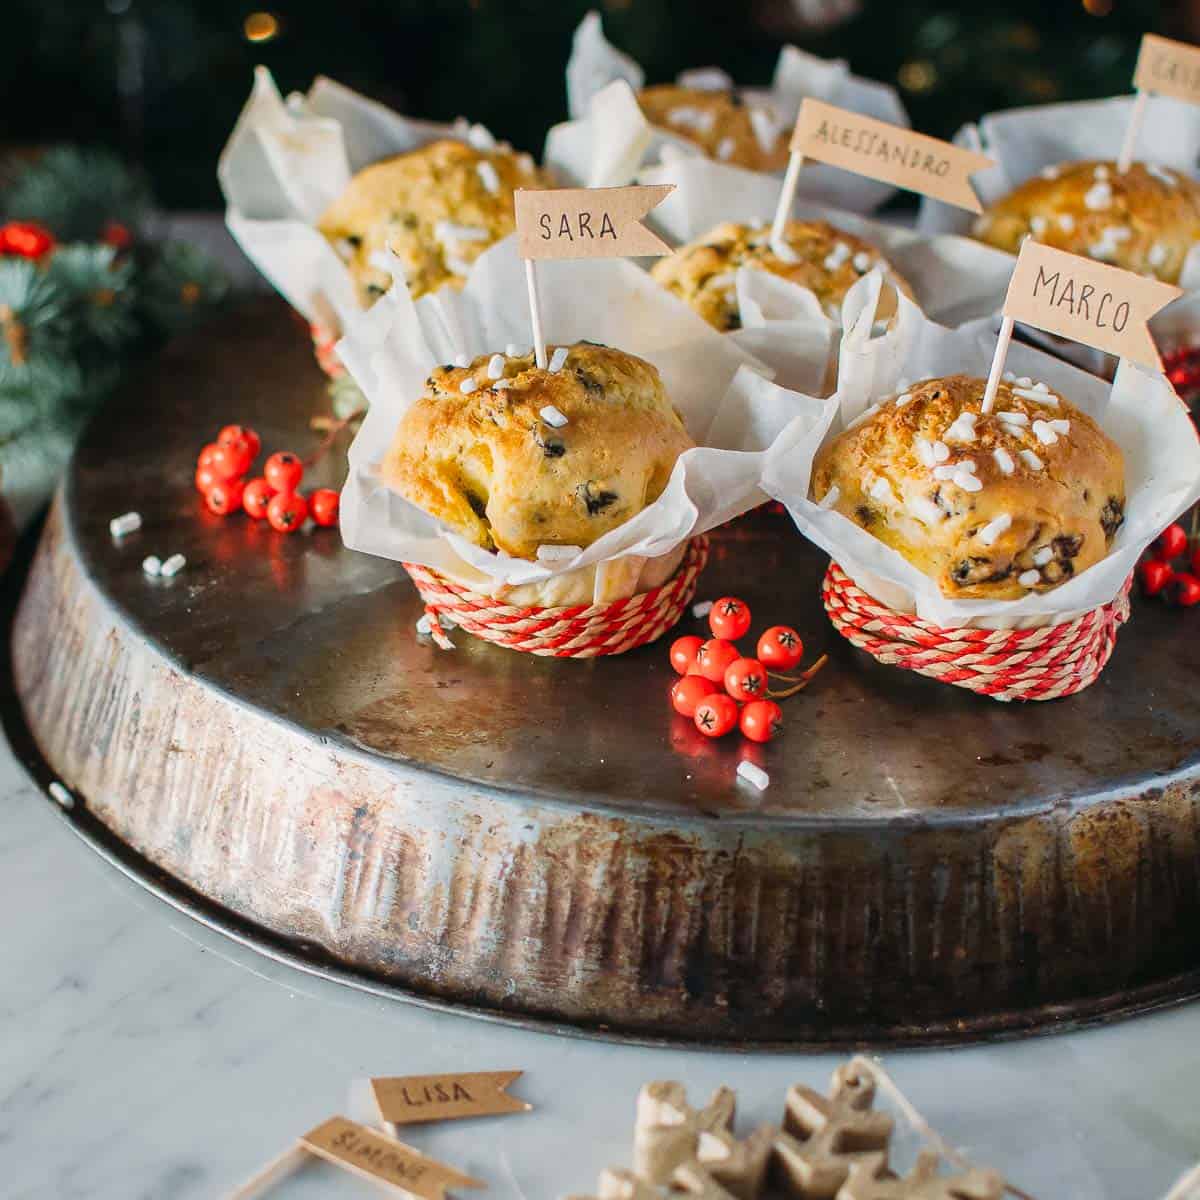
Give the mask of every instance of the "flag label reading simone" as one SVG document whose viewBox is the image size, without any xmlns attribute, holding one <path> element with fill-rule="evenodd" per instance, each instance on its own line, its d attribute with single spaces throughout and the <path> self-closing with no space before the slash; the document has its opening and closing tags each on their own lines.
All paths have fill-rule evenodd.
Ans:
<svg viewBox="0 0 1200 1200">
<path fill-rule="evenodd" d="M 1200 48 L 1152 34 L 1145 34 L 1142 41 L 1133 80 L 1135 87 L 1141 91 L 1168 96 L 1195 104 L 1200 102 Z"/>
<path fill-rule="evenodd" d="M 675 188 L 669 185 L 663 185 L 586 189 L 519 190 L 514 194 L 520 255 L 527 260 L 641 256 L 670 254 L 670 247 L 642 223 L 642 219 Z"/>
</svg>

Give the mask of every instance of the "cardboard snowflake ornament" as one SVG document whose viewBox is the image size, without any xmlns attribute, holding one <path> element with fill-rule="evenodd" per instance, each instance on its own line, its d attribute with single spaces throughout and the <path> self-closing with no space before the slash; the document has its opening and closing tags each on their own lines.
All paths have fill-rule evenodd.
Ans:
<svg viewBox="0 0 1200 1200">
<path fill-rule="evenodd" d="M 912 1171 L 902 1178 L 877 1174 L 868 1162 L 860 1162 L 851 1167 L 847 1180 L 836 1194 L 836 1200 L 1000 1200 L 1005 1190 L 1004 1179 L 994 1170 L 971 1167 L 955 1175 L 939 1173 L 940 1155 L 930 1151 L 922 1151 Z"/>
</svg>

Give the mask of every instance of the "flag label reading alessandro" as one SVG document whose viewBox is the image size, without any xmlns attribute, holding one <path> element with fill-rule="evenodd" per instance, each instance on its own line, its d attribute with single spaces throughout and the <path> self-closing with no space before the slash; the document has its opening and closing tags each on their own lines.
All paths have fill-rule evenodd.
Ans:
<svg viewBox="0 0 1200 1200">
<path fill-rule="evenodd" d="M 969 179 L 972 172 L 994 165 L 993 160 L 981 154 L 914 131 L 832 106 L 807 97 L 802 103 L 790 144 L 790 150 L 806 159 L 822 162 L 910 190 L 977 213 L 983 211 Z"/>
<path fill-rule="evenodd" d="M 669 255 L 671 248 L 642 223 L 642 219 L 674 189 L 674 184 L 587 189 L 517 190 L 515 194 L 516 220 L 520 255 L 526 259 L 566 259 Z"/>
<path fill-rule="evenodd" d="M 1200 103 L 1200 48 L 1151 34 L 1145 34 L 1142 41 L 1134 75 L 1134 85 L 1139 90 L 1167 96 L 1195 104 Z"/>
<path fill-rule="evenodd" d="M 1006 317 L 1158 370 L 1162 365 L 1147 323 L 1160 309 L 1182 294 L 1179 287 L 1049 247 L 1030 239 L 1023 243 L 1002 310 Z"/>
</svg>

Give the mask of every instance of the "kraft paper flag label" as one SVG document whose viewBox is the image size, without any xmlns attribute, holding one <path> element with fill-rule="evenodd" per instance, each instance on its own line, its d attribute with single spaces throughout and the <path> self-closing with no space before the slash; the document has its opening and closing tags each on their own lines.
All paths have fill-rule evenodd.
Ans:
<svg viewBox="0 0 1200 1200">
<path fill-rule="evenodd" d="M 1200 103 L 1200 48 L 1151 34 L 1146 34 L 1142 40 L 1134 75 L 1134 86 L 1140 90 L 1168 96 L 1196 104 Z"/>
<path fill-rule="evenodd" d="M 506 1089 L 522 1075 L 522 1071 L 507 1071 L 376 1078 L 369 1080 L 381 1118 L 392 1124 L 398 1125 L 532 1111 L 532 1105 L 508 1095 Z"/>
<path fill-rule="evenodd" d="M 1029 238 L 1023 243 L 1003 307 L 1003 314 L 1017 321 L 1127 359 L 1158 371 L 1161 367 L 1160 357 L 1146 323 L 1163 307 L 1182 294 L 1181 288 L 1047 246 Z"/>
<path fill-rule="evenodd" d="M 340 1116 L 331 1118 L 298 1140 L 304 1148 L 334 1164 L 373 1181 L 398 1189 L 403 1195 L 419 1197 L 423 1200 L 443 1200 L 448 1189 L 486 1187 L 484 1183 L 441 1163 L 386 1135 Z"/>
<path fill-rule="evenodd" d="M 660 185 L 546 190 L 520 189 L 514 192 L 520 255 L 526 259 L 567 259 L 661 255 L 671 254 L 671 248 L 640 221 L 674 189 L 673 184 Z"/>
<path fill-rule="evenodd" d="M 983 210 L 970 181 L 971 173 L 994 165 L 994 161 L 986 156 L 913 131 L 852 112 L 806 97 L 802 103 L 790 144 L 793 153 L 892 184 L 980 214 Z"/>
</svg>

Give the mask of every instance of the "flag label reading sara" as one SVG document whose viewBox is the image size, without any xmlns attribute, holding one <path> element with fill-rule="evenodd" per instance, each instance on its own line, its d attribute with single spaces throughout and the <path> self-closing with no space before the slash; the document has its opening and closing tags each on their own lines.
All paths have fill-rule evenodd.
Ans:
<svg viewBox="0 0 1200 1200">
<path fill-rule="evenodd" d="M 789 148 L 795 154 L 892 184 L 977 213 L 983 210 L 969 179 L 972 173 L 995 164 L 987 156 L 914 131 L 839 108 L 807 97 L 802 103 Z"/>
<path fill-rule="evenodd" d="M 1142 91 L 1171 97 L 1195 104 L 1200 104 L 1200 48 L 1147 33 L 1142 40 L 1133 80 L 1135 87 Z"/>
<path fill-rule="evenodd" d="M 542 190 L 520 189 L 514 194 L 520 255 L 526 259 L 569 259 L 668 255 L 672 249 L 642 223 L 642 219 L 675 188 L 667 185 Z"/>
<path fill-rule="evenodd" d="M 1043 245 L 1030 238 L 1023 243 L 1002 310 L 1008 318 L 1159 370 L 1160 357 L 1146 322 L 1182 293 L 1179 287 Z"/>
</svg>

